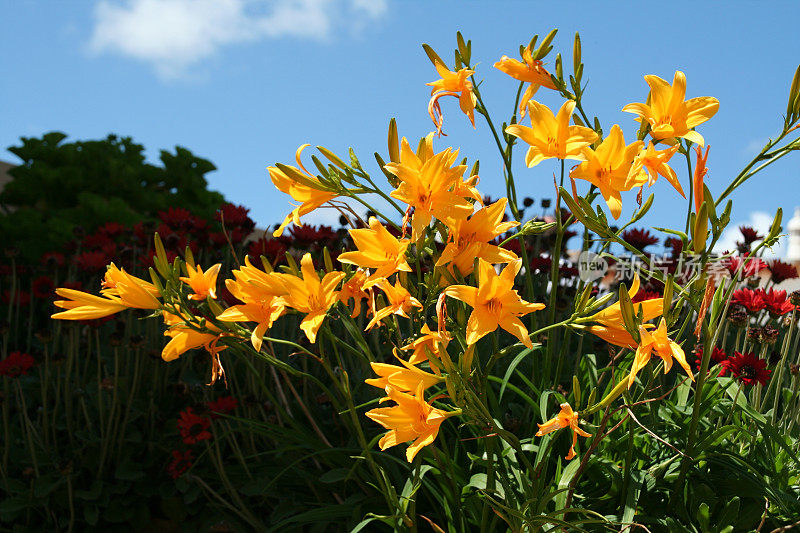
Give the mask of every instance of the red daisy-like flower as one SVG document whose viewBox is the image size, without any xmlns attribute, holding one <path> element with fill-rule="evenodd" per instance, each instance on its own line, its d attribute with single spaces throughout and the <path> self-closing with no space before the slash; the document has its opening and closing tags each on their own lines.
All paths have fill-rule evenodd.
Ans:
<svg viewBox="0 0 800 533">
<path fill-rule="evenodd" d="M 32 291 L 35 298 L 42 299 L 51 299 L 54 295 L 54 284 L 51 278 L 47 276 L 39 276 L 32 281 Z"/>
<path fill-rule="evenodd" d="M 747 258 L 747 256 L 732 256 L 723 260 L 722 263 L 727 269 L 732 279 L 738 275 L 738 279 L 746 279 L 756 276 L 762 270 L 768 268 L 766 263 L 760 259 L 756 258 Z"/>
<path fill-rule="evenodd" d="M 225 227 L 229 230 L 233 228 L 239 228 L 249 233 L 255 227 L 255 223 L 248 215 L 250 209 L 243 206 L 230 203 L 223 203 L 215 214 L 215 219 L 220 222 L 224 221 Z"/>
<path fill-rule="evenodd" d="M 683 242 L 680 238 L 668 237 L 664 242 L 665 248 L 669 248 L 673 256 L 679 255 L 683 249 Z"/>
<path fill-rule="evenodd" d="M 734 292 L 732 296 L 731 302 L 739 304 L 743 306 L 752 314 L 754 314 L 764 309 L 766 305 L 762 296 L 761 291 L 757 291 L 746 288 L 742 288 Z"/>
<path fill-rule="evenodd" d="M 647 246 L 659 243 L 659 238 L 653 235 L 647 230 L 636 228 L 625 230 L 622 234 L 622 238 L 638 250 L 643 251 Z"/>
<path fill-rule="evenodd" d="M 302 226 L 293 226 L 290 231 L 295 244 L 303 247 L 315 244 L 323 246 L 336 238 L 337 234 L 330 226 L 320 225 L 319 227 L 310 225 L 304 225 Z"/>
<path fill-rule="evenodd" d="M 182 475 L 192 466 L 194 458 L 192 451 L 188 450 L 182 452 L 178 450 L 173 450 L 171 453 L 173 458 L 167 467 L 167 473 L 174 479 L 176 479 Z"/>
<path fill-rule="evenodd" d="M 758 234 L 754 228 L 747 226 L 740 226 L 739 229 L 743 237 L 745 245 L 750 245 L 758 240 L 763 239 L 763 236 Z"/>
<path fill-rule="evenodd" d="M 784 290 L 776 291 L 772 288 L 767 291 L 760 289 L 758 290 L 764 303 L 765 307 L 772 316 L 780 316 L 792 311 L 794 307 L 787 299 L 787 292 Z"/>
<path fill-rule="evenodd" d="M 166 225 L 174 229 L 180 228 L 185 224 L 190 225 L 192 221 L 192 214 L 187 209 L 170 207 L 167 211 L 160 211 L 157 216 Z"/>
<path fill-rule="evenodd" d="M 27 374 L 29 370 L 33 367 L 35 362 L 32 356 L 26 353 L 16 351 L 10 353 L 6 358 L 0 361 L 0 375 L 15 378 Z"/>
<path fill-rule="evenodd" d="M 798 278 L 798 272 L 795 266 L 777 259 L 769 262 L 768 267 L 771 273 L 771 279 L 775 284 L 779 284 L 786 280 Z"/>
<path fill-rule="evenodd" d="M 720 371 L 718 376 L 725 376 L 728 372 L 729 360 L 725 352 L 719 348 L 715 346 L 712 351 L 711 357 L 709 365 L 709 369 L 715 365 L 720 365 Z M 701 366 L 703 351 L 703 347 L 699 347 L 696 351 L 697 357 L 695 363 L 696 369 L 699 370 Z"/>
<path fill-rule="evenodd" d="M 218 414 L 227 414 L 235 410 L 238 405 L 238 400 L 231 396 L 224 396 L 226 397 L 221 397 L 212 402 L 207 402 L 206 405 L 211 413 L 210 416 L 214 419 L 219 418 Z"/>
<path fill-rule="evenodd" d="M 764 386 L 770 378 L 771 370 L 766 368 L 767 361 L 759 358 L 752 353 L 741 353 L 737 351 L 734 356 L 730 358 L 728 367 L 732 375 L 740 380 L 747 385 L 752 385 L 758 383 Z"/>
<path fill-rule="evenodd" d="M 41 263 L 46 265 L 51 263 L 56 266 L 59 267 L 63 266 L 65 262 L 64 254 L 57 252 L 47 252 L 42 255 Z"/>
<path fill-rule="evenodd" d="M 177 424 L 182 438 L 185 444 L 190 445 L 205 440 L 210 440 L 213 436 L 208 430 L 210 426 L 210 421 L 208 418 L 198 415 L 192 408 L 188 408 L 180 413 Z"/>
<path fill-rule="evenodd" d="M 252 259 L 256 259 L 262 255 L 264 256 L 275 266 L 285 259 L 285 252 L 289 249 L 284 243 L 277 239 L 269 238 L 262 238 L 250 243 L 247 249 L 247 253 Z"/>
<path fill-rule="evenodd" d="M 110 261 L 108 255 L 102 251 L 82 252 L 76 259 L 76 263 L 79 269 L 94 273 L 102 272 Z"/>
<path fill-rule="evenodd" d="M 646 290 L 639 290 L 631 299 L 632 303 L 636 303 L 641 302 L 646 300 L 662 298 L 664 296 L 659 292 L 652 290 Z"/>
</svg>

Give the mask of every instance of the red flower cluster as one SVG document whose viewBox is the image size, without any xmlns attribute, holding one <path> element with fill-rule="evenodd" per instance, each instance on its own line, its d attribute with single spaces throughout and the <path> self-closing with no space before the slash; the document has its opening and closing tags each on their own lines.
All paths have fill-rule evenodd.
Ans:
<svg viewBox="0 0 800 533">
<path fill-rule="evenodd" d="M 715 346 L 712 351 L 709 366 L 709 373 L 711 368 L 716 365 L 720 365 L 720 371 L 717 376 L 725 376 L 728 372 L 729 359 L 723 350 Z M 695 363 L 697 370 L 700 370 L 704 348 L 700 347 L 696 351 L 697 357 Z"/>
<path fill-rule="evenodd" d="M 767 361 L 759 358 L 752 353 L 746 353 L 734 352 L 735 355 L 729 359 L 728 368 L 733 376 L 739 379 L 746 385 L 753 385 L 757 383 L 764 386 L 770 378 L 771 370 L 767 369 Z"/>
<path fill-rule="evenodd" d="M 0 361 L 0 375 L 15 378 L 27 374 L 29 370 L 33 367 L 35 362 L 32 356 L 26 353 L 16 351 L 10 353 L 6 358 Z"/>
<path fill-rule="evenodd" d="M 213 437 L 209 430 L 211 422 L 208 418 L 197 414 L 192 408 L 188 408 L 180 413 L 177 424 L 184 444 L 191 445 L 204 440 L 209 440 Z"/>
<path fill-rule="evenodd" d="M 746 256 L 731 256 L 722 261 L 723 266 L 727 269 L 731 277 L 741 279 L 746 279 L 757 276 L 760 271 L 768 268 L 766 263 L 760 259 L 756 258 L 749 258 Z"/>
<path fill-rule="evenodd" d="M 766 291 L 760 288 L 754 290 L 745 288 L 737 290 L 733 293 L 731 302 L 744 306 L 752 315 L 766 308 L 772 316 L 781 316 L 791 311 L 795 308 L 789 300 L 788 302 L 786 290 L 777 291 L 773 289 Z"/>
<path fill-rule="evenodd" d="M 231 396 L 226 396 L 215 399 L 215 401 L 205 403 L 211 413 L 210 417 L 213 419 L 219 418 L 219 414 L 227 414 L 235 410 L 238 405 L 237 399 Z"/>
<path fill-rule="evenodd" d="M 768 268 L 771 274 L 771 279 L 775 284 L 779 284 L 786 280 L 798 278 L 798 272 L 796 267 L 788 263 L 776 259 L 768 263 Z"/>
<path fill-rule="evenodd" d="M 659 241 L 658 237 L 653 235 L 647 230 L 633 228 L 624 231 L 621 236 L 628 243 L 639 251 L 644 251 L 645 248 L 650 245 L 657 244 Z"/>
<path fill-rule="evenodd" d="M 182 475 L 192 466 L 194 458 L 192 451 L 188 450 L 182 452 L 178 450 L 174 450 L 171 452 L 173 458 L 167 467 L 167 473 L 174 479 L 176 479 Z"/>
</svg>

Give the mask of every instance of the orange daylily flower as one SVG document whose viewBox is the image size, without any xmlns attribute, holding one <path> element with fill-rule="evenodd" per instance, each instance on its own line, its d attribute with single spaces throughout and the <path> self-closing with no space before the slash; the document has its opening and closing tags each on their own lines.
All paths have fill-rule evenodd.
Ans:
<svg viewBox="0 0 800 533">
<path fill-rule="evenodd" d="M 474 74 L 474 70 L 463 68 L 455 72 L 451 71 L 437 59 L 433 64 L 442 79 L 425 84 L 432 87 L 431 96 L 428 106 L 428 111 L 439 135 L 442 135 L 443 116 L 439 102 L 440 97 L 453 96 L 458 98 L 460 108 L 467 116 L 474 128 L 474 111 L 477 100 L 473 92 L 473 84 L 468 78 Z"/>
<path fill-rule="evenodd" d="M 209 333 L 198 331 L 187 325 L 183 317 L 164 311 L 163 316 L 164 321 L 168 328 L 163 335 L 171 337 L 171 339 L 165 346 L 162 351 L 162 359 L 168 362 L 176 359 L 182 354 L 189 350 L 201 347 L 205 347 L 213 355 L 218 351 L 225 348 L 216 348 L 216 343 L 220 335 L 221 330 L 212 324 L 207 322 L 205 327 L 213 333 Z"/>
<path fill-rule="evenodd" d="M 217 263 L 205 271 L 198 265 L 194 266 L 187 262 L 185 265 L 188 273 L 188 277 L 180 277 L 179 280 L 189 285 L 194 293 L 188 296 L 189 299 L 202 301 L 209 297 L 216 300 L 216 282 L 219 271 L 221 267 L 221 263 Z"/>
<path fill-rule="evenodd" d="M 685 194 L 679 182 L 675 171 L 667 164 L 671 158 L 679 148 L 678 144 L 663 150 L 656 150 L 652 142 L 650 142 L 647 147 L 639 152 L 635 159 L 631 172 L 644 173 L 648 174 L 647 186 L 652 186 L 660 175 L 667 179 L 672 186 L 685 198 Z"/>
<path fill-rule="evenodd" d="M 654 75 L 645 75 L 645 80 L 650 87 L 650 92 L 646 103 L 632 103 L 623 107 L 622 111 L 634 113 L 638 115 L 636 120 L 640 122 L 644 120 L 651 125 L 651 135 L 654 140 L 674 143 L 676 138 L 684 138 L 702 146 L 704 142 L 702 135 L 692 129 L 713 117 L 719 109 L 719 101 L 712 97 L 698 97 L 684 101 L 686 88 L 686 79 L 684 73 L 676 70 L 672 85 L 663 79 Z"/>
<path fill-rule="evenodd" d="M 390 284 L 387 280 L 383 279 L 377 282 L 377 286 L 384 292 L 388 301 L 388 305 L 377 311 L 373 310 L 373 317 L 364 330 L 369 330 L 384 318 L 392 314 L 396 314 L 408 318 L 408 314 L 413 307 L 422 308 L 423 306 L 417 299 L 410 295 L 409 291 L 397 280 L 394 285 Z"/>
<path fill-rule="evenodd" d="M 557 416 L 549 420 L 543 424 L 537 424 L 539 429 L 535 436 L 540 437 L 557 430 L 568 427 L 572 429 L 573 433 L 573 441 L 565 460 L 572 460 L 575 456 L 575 446 L 577 443 L 577 436 L 589 437 L 592 435 L 581 429 L 578 425 L 579 413 L 572 410 L 570 404 L 565 402 L 560 405 L 561 409 Z"/>
<path fill-rule="evenodd" d="M 466 169 L 466 165 L 455 165 L 458 157 L 458 150 L 447 149 L 437 154 L 429 154 L 423 159 L 412 151 L 407 140 L 403 138 L 401 142 L 401 155 L 400 162 L 387 164 L 384 168 L 401 181 L 389 195 L 415 208 L 412 220 L 412 240 L 416 241 L 434 217 L 442 221 L 467 218 L 473 212 L 473 205 L 462 195 L 468 191 L 462 191 L 464 184 L 462 177 Z"/>
<path fill-rule="evenodd" d="M 338 301 L 338 293 L 334 289 L 344 276 L 345 272 L 329 272 L 320 280 L 318 273 L 314 268 L 310 253 L 306 253 L 301 260 L 302 278 L 289 274 L 279 274 L 287 290 L 287 294 L 283 297 L 287 306 L 307 314 L 299 326 L 303 330 L 311 343 L 315 342 L 317 332 L 321 326 L 329 308 Z"/>
<path fill-rule="evenodd" d="M 664 371 L 665 375 L 671 368 L 673 357 L 683 368 L 689 377 L 694 381 L 693 373 L 686 359 L 685 354 L 681 347 L 668 337 L 666 321 L 662 318 L 657 329 L 651 332 L 640 325 L 639 330 L 642 339 L 636 351 L 628 382 L 628 389 L 632 386 L 638 373 L 649 361 L 653 352 L 664 361 Z"/>
<path fill-rule="evenodd" d="M 621 302 L 618 301 L 596 313 L 589 318 L 598 324 L 588 328 L 589 332 L 612 344 L 622 347 L 636 348 L 637 343 L 624 327 L 621 310 Z M 643 321 L 646 322 L 663 314 L 663 298 L 653 298 L 632 304 L 635 316 L 641 312 Z M 632 298 L 638 293 L 640 286 L 640 277 L 636 274 L 628 294 Z M 644 327 L 653 327 L 648 324 Z"/>
<path fill-rule="evenodd" d="M 515 278 L 521 267 L 521 259 L 510 262 L 499 275 L 495 271 L 494 266 L 482 259 L 478 259 L 479 286 L 453 285 L 444 290 L 446 295 L 460 300 L 471 306 L 473 310 L 468 320 L 466 332 L 466 342 L 470 346 L 487 334 L 501 327 L 515 336 L 528 348 L 533 348 L 528 332 L 518 317 L 546 308 L 544 304 L 525 302 L 513 288 Z"/>
<path fill-rule="evenodd" d="M 695 147 L 697 157 L 696 158 L 696 163 L 693 175 L 693 187 L 695 198 L 695 213 L 699 213 L 704 200 L 704 179 L 708 171 L 706 164 L 709 155 L 710 145 L 708 147 L 707 145 L 704 156 L 700 146 Z"/>
<path fill-rule="evenodd" d="M 290 222 L 297 226 L 301 226 L 300 217 L 313 211 L 337 196 L 337 194 L 328 190 L 318 179 L 310 174 L 302 164 L 300 157 L 302 150 L 310 145 L 304 144 L 297 149 L 296 158 L 299 168 L 291 167 L 298 174 L 303 176 L 303 184 L 288 174 L 276 167 L 268 167 L 269 174 L 274 185 L 281 191 L 289 195 L 296 201 L 301 204 L 288 214 L 277 230 L 273 233 L 273 237 L 279 237 Z"/>
<path fill-rule="evenodd" d="M 513 78 L 523 82 L 528 82 L 529 84 L 520 101 L 520 105 L 519 109 L 521 118 L 524 118 L 529 102 L 540 86 L 555 90 L 556 88 L 552 81 L 550 74 L 544 69 L 542 60 L 533 60 L 530 45 L 522 51 L 522 58 L 524 63 L 506 56 L 502 56 L 500 60 L 494 64 L 494 67 L 509 75 Z"/>
<path fill-rule="evenodd" d="M 421 331 L 423 335 L 405 346 L 401 347 L 401 350 L 413 350 L 408 362 L 411 364 L 417 364 L 429 360 L 429 353 L 434 355 L 440 357 L 441 350 L 445 349 L 450 340 L 450 336 L 447 332 L 441 331 L 432 331 L 427 324 L 423 324 Z"/>
<path fill-rule="evenodd" d="M 448 236 L 448 243 L 434 266 L 440 266 L 450 263 L 450 272 L 454 266 L 464 276 L 471 274 L 474 266 L 474 258 L 479 257 L 490 263 L 507 263 L 516 259 L 517 255 L 510 251 L 488 243 L 493 239 L 520 224 L 514 221 L 502 222 L 508 200 L 504 197 L 489 206 L 477 211 L 468 219 L 451 220 L 446 223 L 449 229 Z"/>
<path fill-rule="evenodd" d="M 571 171 L 570 177 L 586 180 L 598 187 L 612 214 L 615 219 L 619 218 L 622 209 L 622 205 L 620 192 L 630 190 L 647 182 L 647 177 L 639 174 L 629 175 L 635 157 L 643 145 L 643 141 L 636 141 L 626 146 L 621 128 L 617 125 L 613 125 L 609 134 L 595 150 L 588 147 L 583 148 L 586 160 Z"/>
<path fill-rule="evenodd" d="M 403 366 L 394 365 L 382 363 L 370 363 L 372 369 L 379 377 L 365 380 L 365 383 L 383 389 L 388 386 L 390 386 L 402 392 L 412 392 L 417 390 L 420 386 L 424 390 L 445 380 L 443 377 L 423 371 L 412 364 L 399 359 Z"/>
<path fill-rule="evenodd" d="M 405 256 L 407 248 L 410 242 L 408 239 L 397 239 L 384 227 L 376 217 L 370 217 L 369 222 L 369 228 L 351 229 L 349 233 L 358 251 L 341 253 L 338 257 L 338 261 L 342 263 L 354 264 L 360 267 L 375 269 L 375 272 L 366 279 L 362 288 L 367 289 L 373 286 L 380 280 L 388 277 L 398 271 L 410 272 L 411 268 Z"/>
<path fill-rule="evenodd" d="M 368 417 L 390 431 L 379 440 L 379 447 L 383 450 L 401 443 L 413 440 L 406 452 L 407 461 L 412 462 L 415 456 L 421 448 L 432 443 L 438 434 L 439 427 L 445 419 L 458 413 L 448 412 L 435 408 L 424 400 L 424 390 L 421 382 L 413 394 L 402 392 L 391 386 L 386 387 L 387 400 L 396 402 L 396 406 L 373 409 L 364 414 Z"/>
<path fill-rule="evenodd" d="M 76 290 L 64 288 L 56 288 L 56 294 L 69 300 L 55 300 L 54 305 L 67 310 L 52 314 L 51 318 L 57 319 L 74 320 L 89 320 L 106 317 L 129 308 L 129 306 L 124 304 L 118 297 L 102 297 Z"/>
<path fill-rule="evenodd" d="M 112 262 L 108 266 L 101 285 L 101 293 L 105 296 L 119 296 L 123 293 L 127 297 L 139 300 L 142 296 L 137 289 L 142 289 L 147 292 L 155 298 L 160 297 L 160 293 L 154 284 L 132 275 L 119 268 Z M 141 301 L 142 303 L 146 302 L 152 305 L 152 301 L 145 297 Z M 137 287 L 132 290 L 125 287 Z"/>
<path fill-rule="evenodd" d="M 278 318 L 284 314 L 286 309 L 285 300 L 281 297 L 287 294 L 287 290 L 279 274 L 262 272 L 251 264 L 248 255 L 245 260 L 246 265 L 237 270 L 232 271 L 235 278 L 226 280 L 226 286 L 233 296 L 244 302 L 230 307 L 217 316 L 218 320 L 228 322 L 256 322 L 257 324 L 251 335 L 251 343 L 257 352 L 261 349 L 263 338 L 266 332 Z"/>
<path fill-rule="evenodd" d="M 521 139 L 530 145 L 526 155 L 526 165 L 531 168 L 544 160 L 550 158 L 584 160 L 583 148 L 595 142 L 598 136 L 592 129 L 586 127 L 574 125 L 570 126 L 569 122 L 576 104 L 571 100 L 567 100 L 562 106 L 555 117 L 548 107 L 535 101 L 530 101 L 529 105 L 532 128 L 516 124 L 507 127 L 506 132 Z"/>
<path fill-rule="evenodd" d="M 339 299 L 346 307 L 351 298 L 354 302 L 354 309 L 350 317 L 354 318 L 360 315 L 361 309 L 361 300 L 369 297 L 369 293 L 366 291 L 365 286 L 367 279 L 368 272 L 360 267 L 348 280 L 344 282 L 341 290 L 339 293 Z"/>
</svg>

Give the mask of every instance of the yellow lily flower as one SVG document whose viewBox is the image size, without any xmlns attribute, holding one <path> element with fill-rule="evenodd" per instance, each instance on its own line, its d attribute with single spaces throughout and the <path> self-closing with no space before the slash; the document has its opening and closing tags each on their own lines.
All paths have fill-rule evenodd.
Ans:
<svg viewBox="0 0 800 533">
<path fill-rule="evenodd" d="M 624 328 L 621 310 L 621 302 L 618 301 L 589 317 L 593 321 L 599 323 L 588 328 L 589 332 L 612 344 L 622 347 L 636 348 L 637 344 L 631 335 Z M 653 298 L 632 304 L 635 316 L 641 312 L 643 321 L 646 322 L 663 314 L 663 298 Z M 629 295 L 632 299 L 638 292 L 640 287 L 640 277 L 636 274 L 629 290 Z M 650 324 L 644 327 L 652 327 Z"/>
<path fill-rule="evenodd" d="M 533 348 L 528 332 L 518 317 L 546 308 L 544 304 L 525 302 L 513 288 L 515 278 L 521 267 L 521 259 L 510 262 L 499 275 L 495 272 L 494 267 L 483 259 L 479 259 L 478 266 L 479 286 L 453 285 L 444 290 L 446 295 L 460 300 L 471 306 L 473 310 L 468 320 L 466 332 L 466 342 L 470 346 L 487 334 L 501 327 L 515 336 L 528 348 Z"/>
<path fill-rule="evenodd" d="M 398 187 L 389 195 L 415 208 L 412 220 L 412 240 L 417 241 L 434 216 L 442 221 L 467 218 L 473 211 L 473 205 L 461 195 L 464 184 L 462 177 L 466 169 L 465 165 L 454 165 L 458 157 L 458 150 L 447 149 L 424 159 L 420 158 L 411 149 L 405 137 L 401 143 L 401 162 L 388 163 L 384 168 L 399 179 Z"/>
<path fill-rule="evenodd" d="M 651 138 L 673 144 L 676 138 L 684 138 L 702 146 L 704 142 L 702 135 L 692 129 L 713 117 L 719 109 L 719 101 L 712 97 L 698 97 L 684 101 L 686 88 L 686 79 L 684 73 L 676 70 L 672 85 L 660 77 L 653 75 L 645 75 L 645 80 L 650 87 L 650 92 L 647 103 L 632 103 L 623 107 L 622 111 L 638 114 L 637 122 L 646 121 L 651 125 Z"/>
<path fill-rule="evenodd" d="M 304 144 L 297 149 L 296 158 L 299 168 L 291 167 L 300 174 L 304 174 L 304 183 L 300 183 L 276 167 L 268 167 L 269 174 L 274 185 L 281 191 L 289 195 L 296 201 L 301 204 L 288 214 L 277 230 L 273 233 L 273 237 L 279 237 L 290 222 L 297 226 L 301 226 L 300 217 L 313 211 L 337 196 L 335 193 L 328 191 L 322 183 L 308 172 L 302 164 L 300 157 L 301 151 L 310 145 Z"/>
<path fill-rule="evenodd" d="M 434 355 L 440 357 L 441 350 L 445 349 L 450 340 L 450 335 L 443 331 L 432 331 L 427 324 L 423 324 L 421 331 L 423 335 L 410 343 L 400 348 L 402 350 L 412 350 L 412 354 L 409 358 L 408 362 L 415 365 L 425 361 L 429 360 L 429 353 Z"/>
<path fill-rule="evenodd" d="M 159 290 L 151 283 L 130 274 L 119 268 L 112 262 L 107 268 L 103 281 L 101 283 L 101 293 L 105 296 L 120 296 L 120 290 L 119 285 L 128 286 L 134 286 L 140 288 L 149 293 L 155 298 L 161 297 Z M 133 296 L 132 291 L 123 288 L 121 292 L 124 294 Z M 153 302 L 146 298 L 142 302 L 147 301 L 149 305 Z M 142 296 L 136 290 L 136 297 Z"/>
<path fill-rule="evenodd" d="M 630 190 L 634 187 L 642 185 L 647 181 L 647 177 L 636 173 L 629 175 L 635 157 L 643 145 L 643 141 L 636 141 L 626 146 L 621 128 L 617 125 L 613 125 L 609 134 L 595 150 L 588 147 L 583 148 L 586 161 L 574 168 L 570 174 L 571 178 L 584 179 L 598 187 L 612 214 L 616 220 L 621 214 L 622 205 L 620 192 Z"/>
<path fill-rule="evenodd" d="M 189 350 L 201 347 L 204 347 L 213 354 L 215 349 L 212 345 L 219 337 L 219 328 L 207 322 L 205 327 L 215 333 L 209 333 L 201 332 L 187 326 L 183 317 L 164 311 L 163 314 L 164 321 L 168 328 L 163 335 L 167 336 L 172 338 L 165 346 L 162 351 L 162 359 L 168 362 L 176 359 L 182 354 Z"/>
<path fill-rule="evenodd" d="M 407 362 L 400 360 L 404 367 L 382 363 L 370 363 L 372 370 L 380 377 L 365 380 L 365 383 L 383 389 L 389 386 L 403 392 L 412 392 L 416 390 L 420 387 L 424 390 L 445 380 L 443 377 L 426 372 Z"/>
<path fill-rule="evenodd" d="M 57 307 L 68 310 L 55 313 L 50 316 L 54 319 L 75 320 L 91 320 L 106 317 L 129 308 L 117 297 L 112 296 L 106 297 L 101 297 L 80 291 L 66 288 L 56 288 L 56 294 L 69 300 L 56 300 L 54 303 Z"/>
<path fill-rule="evenodd" d="M 226 280 L 226 285 L 231 294 L 244 303 L 230 307 L 217 316 L 218 320 L 229 322 L 256 322 L 257 324 L 251 335 L 251 343 L 257 351 L 261 349 L 264 335 L 276 320 L 286 312 L 285 301 L 282 297 L 288 292 L 279 275 L 273 273 L 269 274 L 253 267 L 246 255 L 245 260 L 246 266 L 232 272 L 235 278 Z"/>
<path fill-rule="evenodd" d="M 386 386 L 387 399 L 396 402 L 396 406 L 373 409 L 364 414 L 368 417 L 390 431 L 379 440 L 379 447 L 383 450 L 401 443 L 413 440 L 406 453 L 407 460 L 411 463 L 421 448 L 432 443 L 438 434 L 439 427 L 446 418 L 453 416 L 457 412 L 448 412 L 435 408 L 424 400 L 424 391 L 421 382 L 413 395 L 408 393 L 402 392 L 391 386 Z"/>
<path fill-rule="evenodd" d="M 398 271 L 410 272 L 412 270 L 406 259 L 405 254 L 410 241 L 406 239 L 399 240 L 389 233 L 376 217 L 371 217 L 369 221 L 370 228 L 350 229 L 349 233 L 359 251 L 341 253 L 338 257 L 338 261 L 342 263 L 354 264 L 360 267 L 375 269 L 375 272 L 366 279 L 362 288 L 367 289 L 373 286 L 380 280 L 388 277 Z"/>
<path fill-rule="evenodd" d="M 437 60 L 434 65 L 441 79 L 425 84 L 432 87 L 431 96 L 428 106 L 428 111 L 439 135 L 442 135 L 443 117 L 438 99 L 445 96 L 453 96 L 458 98 L 460 108 L 467 116 L 474 128 L 474 111 L 477 100 L 473 92 L 473 84 L 468 78 L 474 74 L 474 70 L 463 68 L 455 72 L 449 70 L 444 64 Z"/>
<path fill-rule="evenodd" d="M 194 293 L 188 296 L 188 299 L 202 301 L 209 297 L 216 300 L 216 283 L 218 274 L 221 267 L 221 263 L 217 263 L 205 271 L 199 265 L 195 266 L 186 262 L 186 268 L 188 273 L 188 277 L 179 277 L 179 280 L 189 285 Z"/>
<path fill-rule="evenodd" d="M 384 318 L 392 314 L 396 314 L 405 318 L 409 318 L 408 314 L 413 307 L 422 308 L 423 306 L 417 299 L 410 295 L 409 291 L 397 280 L 394 285 L 390 284 L 387 280 L 383 279 L 377 282 L 377 286 L 384 292 L 388 301 L 388 305 L 377 311 L 373 311 L 373 317 L 364 330 L 369 330 Z"/>
<path fill-rule="evenodd" d="M 652 142 L 650 142 L 646 149 L 641 150 L 635 159 L 631 172 L 635 172 L 641 174 L 648 174 L 647 186 L 652 186 L 660 175 L 667 179 L 672 186 L 685 198 L 685 195 L 679 182 L 675 171 L 667 164 L 671 158 L 679 148 L 678 144 L 663 150 L 656 150 Z"/>
<path fill-rule="evenodd" d="M 345 272 L 329 272 L 320 280 L 318 273 L 314 268 L 310 253 L 306 253 L 301 260 L 302 279 L 289 274 L 279 274 L 288 292 L 284 298 L 286 305 L 307 314 L 300 325 L 300 329 L 304 331 L 311 343 L 315 343 L 316 335 L 327 313 L 328 309 L 338 301 L 338 293 L 334 289 L 344 276 Z"/>
<path fill-rule="evenodd" d="M 358 268 L 351 278 L 344 282 L 341 290 L 339 293 L 339 301 L 347 306 L 350 299 L 354 300 L 354 310 L 351 315 L 351 319 L 359 316 L 361 311 L 361 299 L 368 298 L 370 293 L 366 292 L 365 285 L 367 281 L 367 271 L 363 269 Z"/>
<path fill-rule="evenodd" d="M 502 56 L 500 60 L 493 66 L 515 79 L 529 83 L 520 101 L 520 117 L 524 118 L 529 102 L 540 86 L 555 90 L 556 88 L 552 81 L 550 74 L 544 69 L 542 60 L 533 60 L 530 45 L 522 51 L 522 56 L 524 63 L 506 56 Z"/>
<path fill-rule="evenodd" d="M 572 410 L 570 404 L 565 402 L 560 405 L 561 409 L 557 416 L 549 420 L 543 424 L 537 424 L 539 429 L 535 436 L 540 437 L 557 430 L 568 427 L 572 429 L 573 433 L 573 442 L 565 459 L 570 460 L 574 458 L 576 454 L 574 449 L 577 442 L 577 436 L 589 437 L 592 435 L 581 429 L 578 425 L 579 413 Z"/>
<path fill-rule="evenodd" d="M 520 223 L 514 221 L 502 222 L 508 200 L 504 197 L 489 206 L 477 211 L 468 219 L 450 220 L 446 222 L 449 230 L 448 235 L 448 243 L 434 266 L 441 266 L 451 263 L 450 272 L 454 266 L 464 276 L 471 274 L 474 267 L 474 258 L 479 257 L 490 263 L 507 263 L 518 258 L 512 251 L 487 243 Z"/>
<path fill-rule="evenodd" d="M 582 149 L 596 141 L 597 135 L 591 128 L 569 124 L 576 103 L 571 100 L 566 100 L 555 117 L 548 107 L 535 101 L 530 101 L 529 105 L 532 128 L 516 124 L 507 127 L 506 132 L 521 139 L 530 145 L 526 155 L 526 165 L 531 168 L 547 158 L 585 160 Z"/>
<path fill-rule="evenodd" d="M 641 341 L 636 351 L 634 360 L 628 380 L 628 389 L 632 386 L 635 380 L 636 375 L 649 361 L 653 352 L 664 361 L 664 371 L 665 375 L 671 369 L 673 357 L 683 368 L 689 377 L 694 381 L 693 373 L 686 359 L 685 354 L 680 345 L 668 338 L 667 331 L 666 321 L 662 318 L 658 327 L 655 331 L 651 332 L 640 325 L 639 330 L 641 337 Z"/>
</svg>

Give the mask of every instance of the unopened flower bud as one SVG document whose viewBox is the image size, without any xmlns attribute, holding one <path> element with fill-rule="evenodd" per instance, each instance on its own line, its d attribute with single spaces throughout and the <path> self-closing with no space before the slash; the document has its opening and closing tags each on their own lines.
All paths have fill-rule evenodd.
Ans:
<svg viewBox="0 0 800 533">
<path fill-rule="evenodd" d="M 793 376 L 797 376 L 800 372 L 800 365 L 790 363 L 789 368 L 790 372 Z"/>
<path fill-rule="evenodd" d="M 800 306 L 800 290 L 796 290 L 791 293 L 790 292 L 789 299 L 790 303 L 795 306 Z"/>
<path fill-rule="evenodd" d="M 770 324 L 768 324 L 762 328 L 762 337 L 763 341 L 769 344 L 774 344 L 777 340 L 780 332 L 776 327 Z"/>
<path fill-rule="evenodd" d="M 759 278 L 755 276 L 747 279 L 747 286 L 754 289 L 757 288 L 760 282 L 760 278 Z"/>
<path fill-rule="evenodd" d="M 733 304 L 730 308 L 728 312 L 728 319 L 733 326 L 741 328 L 746 326 L 748 322 L 748 314 L 746 310 L 743 306 L 738 304 Z"/>
<path fill-rule="evenodd" d="M 546 209 L 550 207 L 551 205 L 551 200 L 549 199 L 542 199 L 541 201 L 541 205 L 543 209 Z"/>
<path fill-rule="evenodd" d="M 534 200 L 530 197 L 525 197 L 523 200 L 523 205 L 525 208 L 530 207 L 534 204 Z"/>
<path fill-rule="evenodd" d="M 763 329 L 759 327 L 753 327 L 748 330 L 747 334 L 747 338 L 749 342 L 761 344 L 760 343 L 764 340 Z"/>
</svg>

